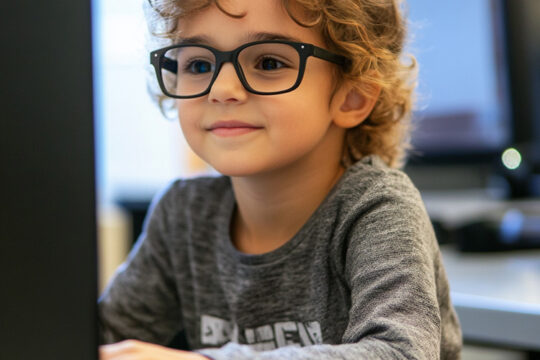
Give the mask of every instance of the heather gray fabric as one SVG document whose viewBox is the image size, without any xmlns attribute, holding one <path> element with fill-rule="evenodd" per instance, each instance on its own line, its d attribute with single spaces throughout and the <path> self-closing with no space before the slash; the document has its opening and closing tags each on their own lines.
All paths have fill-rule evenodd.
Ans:
<svg viewBox="0 0 540 360">
<path fill-rule="evenodd" d="M 418 192 L 403 172 L 387 168 L 379 158 L 370 156 L 350 167 L 321 205 L 298 233 L 286 244 L 274 251 L 260 255 L 249 255 L 238 252 L 232 244 L 229 235 L 229 226 L 235 203 L 230 181 L 227 177 L 178 180 L 157 197 L 136 246 L 99 301 L 104 343 L 133 338 L 166 345 L 179 330 L 184 331 L 192 349 L 217 360 L 230 359 L 459 359 L 461 346 L 461 334 L 457 318 L 450 301 L 448 284 L 433 230 Z"/>
</svg>

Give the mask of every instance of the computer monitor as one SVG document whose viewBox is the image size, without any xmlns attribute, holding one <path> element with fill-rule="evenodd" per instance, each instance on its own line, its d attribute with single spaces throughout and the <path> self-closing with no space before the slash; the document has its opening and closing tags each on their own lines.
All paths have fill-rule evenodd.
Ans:
<svg viewBox="0 0 540 360">
<path fill-rule="evenodd" d="M 93 106 L 92 86 L 91 13 L 90 0 L 76 1 L 4 1 L 0 15 L 1 58 L 0 135 L 2 210 L 0 219 L 0 271 L 2 275 L 0 305 L 0 359 L 25 360 L 35 359 L 46 360 L 97 360 L 97 286 Z"/>
<path fill-rule="evenodd" d="M 494 153 L 510 142 L 510 122 L 507 100 L 507 89 L 505 81 L 506 69 L 500 25 L 497 11 L 492 0 L 434 2 L 429 0 L 409 0 L 411 41 L 409 47 L 418 60 L 419 68 L 417 109 L 414 117 L 415 127 L 412 141 L 420 156 L 430 158 L 457 157 Z"/>
<path fill-rule="evenodd" d="M 429 169 L 423 183 L 428 183 L 431 178 L 448 187 L 460 182 L 468 186 L 504 186 L 508 197 L 540 195 L 539 168 L 538 148 L 540 141 L 540 0 L 492 0 L 436 2 L 428 0 L 408 0 L 412 37 L 410 48 L 417 57 L 419 65 L 418 108 L 414 115 L 413 150 L 409 164 L 410 172 L 415 176 L 425 164 Z M 503 155 L 508 148 L 516 148 L 509 165 Z M 514 168 L 518 155 L 522 165 Z M 435 176 L 434 167 L 438 170 L 440 176 Z"/>
</svg>

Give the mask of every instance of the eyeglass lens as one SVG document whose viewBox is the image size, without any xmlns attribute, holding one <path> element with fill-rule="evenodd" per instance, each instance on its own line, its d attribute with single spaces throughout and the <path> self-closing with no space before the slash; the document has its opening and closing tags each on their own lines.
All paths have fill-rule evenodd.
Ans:
<svg viewBox="0 0 540 360">
<path fill-rule="evenodd" d="M 297 81 L 300 64 L 300 57 L 298 51 L 293 47 L 287 44 L 277 43 L 263 43 L 247 46 L 238 55 L 238 63 L 249 87 L 258 92 L 269 93 L 287 90 L 293 86 Z M 186 96 L 196 95 L 205 91 L 209 86 L 216 70 L 216 59 L 213 53 L 206 48 L 195 46 L 185 46 L 168 50 L 164 55 L 166 59 L 167 66 L 163 66 L 161 70 L 163 81 L 166 89 L 171 95 Z M 175 72 L 166 69 L 173 69 Z"/>
</svg>

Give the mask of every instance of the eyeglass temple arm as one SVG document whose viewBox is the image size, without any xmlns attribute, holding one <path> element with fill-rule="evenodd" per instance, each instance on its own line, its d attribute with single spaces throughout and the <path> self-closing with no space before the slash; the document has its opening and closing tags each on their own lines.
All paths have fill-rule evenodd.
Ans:
<svg viewBox="0 0 540 360">
<path fill-rule="evenodd" d="M 347 59 L 343 56 L 333 53 L 322 48 L 315 46 L 313 46 L 313 56 L 318 58 L 332 62 L 339 65 L 345 65 L 347 61 Z"/>
<path fill-rule="evenodd" d="M 172 73 L 177 74 L 178 69 L 178 65 L 177 61 L 171 59 L 164 56 L 161 59 L 161 67 L 166 70 L 170 71 Z"/>
</svg>

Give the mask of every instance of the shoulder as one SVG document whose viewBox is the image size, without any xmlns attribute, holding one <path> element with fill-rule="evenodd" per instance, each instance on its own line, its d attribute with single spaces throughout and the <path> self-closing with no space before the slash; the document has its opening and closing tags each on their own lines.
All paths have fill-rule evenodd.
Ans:
<svg viewBox="0 0 540 360">
<path fill-rule="evenodd" d="M 159 192 L 154 199 L 153 202 L 161 203 L 167 207 L 173 206 L 179 202 L 179 201 L 184 204 L 192 202 L 206 201 L 210 201 L 221 196 L 231 188 L 229 177 L 219 176 L 213 177 L 211 176 L 186 179 L 177 179 L 170 183 Z"/>
<path fill-rule="evenodd" d="M 336 190 L 333 203 L 337 212 L 335 236 L 341 240 L 341 246 L 346 246 L 348 254 L 354 253 L 353 259 L 367 251 L 385 253 L 389 250 L 399 250 L 401 255 L 412 252 L 419 251 L 430 257 L 436 253 L 437 245 L 432 225 L 419 192 L 410 179 L 403 171 L 387 167 L 383 161 L 375 156 L 369 156 L 361 160 L 348 169 Z"/>
<path fill-rule="evenodd" d="M 345 262 L 350 275 L 359 267 L 366 271 L 360 264 L 389 263 L 399 262 L 425 264 L 430 267 L 437 261 L 438 247 L 432 225 L 419 192 L 410 179 L 403 171 L 387 167 L 379 158 L 370 156 L 361 160 L 350 168 L 341 185 L 341 191 L 336 195 L 339 199 L 340 207 L 339 224 L 337 234 L 342 242 L 342 253 L 346 255 Z"/>
<path fill-rule="evenodd" d="M 224 201 L 228 200 L 233 196 L 229 177 L 219 176 L 214 177 L 209 176 L 189 179 L 178 179 L 170 183 L 154 196 L 149 209 L 150 219 L 154 218 L 158 218 L 162 221 L 168 220 L 176 222 L 182 218 L 195 216 L 204 217 L 207 212 L 222 205 Z"/>
<path fill-rule="evenodd" d="M 188 202 L 193 201 L 199 201 L 203 199 L 209 200 L 220 197 L 231 189 L 230 178 L 223 176 L 207 176 L 188 179 L 177 179 L 164 188 L 161 195 L 157 195 L 166 201 L 173 202 L 180 200 Z"/>
<path fill-rule="evenodd" d="M 356 163 L 347 170 L 339 184 L 336 190 L 336 196 L 342 206 L 354 208 L 358 210 L 363 209 L 373 209 L 384 204 L 391 204 L 393 209 L 396 210 L 402 206 L 423 209 L 423 203 L 419 192 L 410 179 L 404 172 L 398 169 L 390 168 L 377 156 L 366 156 Z"/>
</svg>

